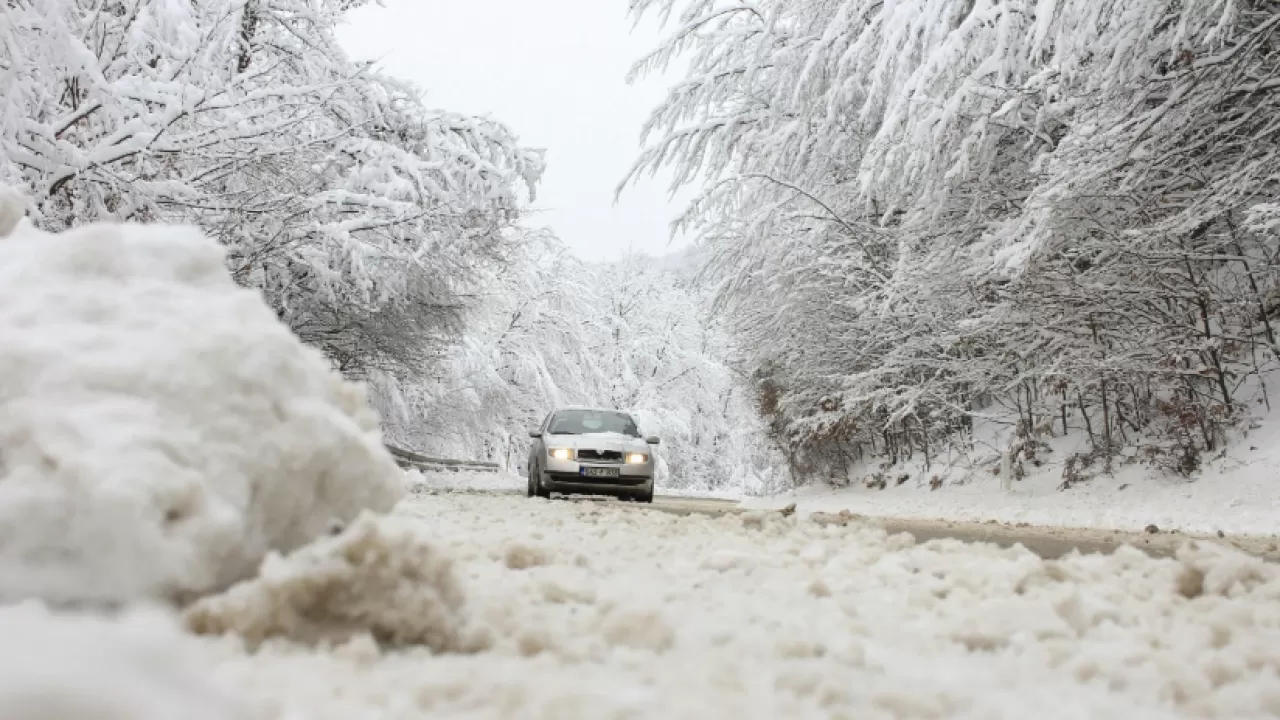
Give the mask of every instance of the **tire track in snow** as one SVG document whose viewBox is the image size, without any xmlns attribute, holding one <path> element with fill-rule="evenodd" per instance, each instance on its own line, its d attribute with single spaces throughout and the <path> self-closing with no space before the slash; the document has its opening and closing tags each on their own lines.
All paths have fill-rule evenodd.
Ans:
<svg viewBox="0 0 1280 720">
<path fill-rule="evenodd" d="M 954 540 L 970 543 L 991 543 L 1001 547 L 1022 546 L 1044 559 L 1055 559 L 1077 551 L 1083 554 L 1109 554 L 1128 544 L 1154 557 L 1171 557 L 1189 540 L 1209 542 L 1234 548 L 1272 562 L 1280 562 L 1280 551 L 1274 538 L 1228 536 L 1221 538 L 1172 532 L 1142 533 L 1096 529 L 1022 526 L 994 523 L 973 523 L 907 518 L 885 518 L 847 514 L 847 520 L 858 520 L 882 526 L 891 533 L 908 533 L 919 543 L 935 540 Z M 652 505 L 619 502 L 610 498 L 587 496 L 556 497 L 554 501 L 582 503 L 609 503 L 634 511 L 657 511 L 677 515 L 701 514 L 715 516 L 731 513 L 755 512 L 766 513 L 775 511 L 744 509 L 735 501 L 723 499 L 657 495 Z M 814 513 L 822 521 L 839 522 L 840 516 L 828 513 Z M 493 494 L 519 494 L 513 491 Z"/>
</svg>

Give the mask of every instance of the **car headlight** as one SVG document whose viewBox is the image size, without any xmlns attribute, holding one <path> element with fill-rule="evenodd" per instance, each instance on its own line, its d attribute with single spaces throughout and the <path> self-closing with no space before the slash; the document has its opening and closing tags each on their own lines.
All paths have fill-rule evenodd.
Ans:
<svg viewBox="0 0 1280 720">
<path fill-rule="evenodd" d="M 552 458 L 559 460 L 572 460 L 574 456 L 574 450 L 567 448 L 555 448 L 549 450 L 549 453 Z"/>
<path fill-rule="evenodd" d="M 626 462 L 629 464 L 641 464 L 648 461 L 648 455 L 641 453 L 629 453 L 626 457 Z"/>
</svg>

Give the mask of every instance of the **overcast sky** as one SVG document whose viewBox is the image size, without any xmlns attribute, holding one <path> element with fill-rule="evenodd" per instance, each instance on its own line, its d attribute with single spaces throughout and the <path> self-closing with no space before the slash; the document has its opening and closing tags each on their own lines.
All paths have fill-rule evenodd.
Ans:
<svg viewBox="0 0 1280 720">
<path fill-rule="evenodd" d="M 552 227 L 579 257 L 591 260 L 615 258 L 630 249 L 660 255 L 683 245 L 683 240 L 670 245 L 669 222 L 690 194 L 686 191 L 671 201 L 665 179 L 630 186 L 615 206 L 614 190 L 637 155 L 640 127 L 662 96 L 669 77 L 628 85 L 624 78 L 631 64 L 659 41 L 656 23 L 632 31 L 624 0 L 385 0 L 385 7 L 366 6 L 351 13 L 339 39 L 355 58 L 378 60 L 387 73 L 413 82 L 425 91 L 429 106 L 470 114 L 489 115 L 511 126 L 525 144 L 546 149 L 548 166 L 535 207 L 539 212 L 529 222 Z"/>
</svg>

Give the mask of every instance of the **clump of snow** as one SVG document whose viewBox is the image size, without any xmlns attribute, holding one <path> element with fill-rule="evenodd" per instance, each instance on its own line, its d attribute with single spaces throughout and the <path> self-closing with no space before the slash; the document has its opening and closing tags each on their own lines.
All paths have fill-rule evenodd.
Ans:
<svg viewBox="0 0 1280 720">
<path fill-rule="evenodd" d="M 259 578 L 235 586 L 223 594 L 202 599 L 185 611 L 186 626 L 198 633 L 219 635 L 234 632 L 254 648 L 266 639 L 280 637 L 305 644 L 340 643 L 367 632 L 383 645 L 422 645 L 437 651 L 465 650 L 475 642 L 467 637 L 461 612 L 465 601 L 450 557 L 424 536 L 421 522 L 365 514 L 341 534 L 315 542 L 286 557 L 271 555 L 264 563 Z"/>
<path fill-rule="evenodd" d="M 10 235 L 25 216 L 25 197 L 16 190 L 7 186 L 0 185 L 0 240 Z"/>
<path fill-rule="evenodd" d="M 252 574 L 269 549 L 290 550 L 324 534 L 332 520 L 349 521 L 364 509 L 388 511 L 403 494 L 402 475 L 380 442 L 378 422 L 360 386 L 344 381 L 321 355 L 296 339 L 254 292 L 236 286 L 225 269 L 222 248 L 192 228 L 102 224 L 50 236 L 24 225 L 0 243 L 0 570 L 0 601 L 39 596 L 51 602 L 114 602 L 145 598 L 180 599 L 224 588 Z"/>
<path fill-rule="evenodd" d="M 137 610 L 116 618 L 51 613 L 42 606 L 34 603 L 0 608 L 0 716 L 6 720 L 202 720 L 250 720 L 249 708 L 206 678 L 209 672 L 196 643 L 181 634 L 171 618 L 157 611 Z"/>
<path fill-rule="evenodd" d="M 236 641 L 211 640 L 207 648 L 218 661 L 217 678 L 243 689 L 267 718 L 307 717 L 317 720 L 374 717 L 396 720 L 429 716 L 487 718 L 832 718 L 1136 719 L 1272 717 L 1280 713 L 1280 568 L 1226 549 L 1188 545 L 1177 559 L 1153 559 L 1129 547 L 1109 556 L 1071 556 L 1046 562 L 1025 550 L 939 540 L 921 544 L 861 522 L 817 523 L 796 513 L 683 517 L 626 506 L 484 495 L 420 495 L 398 506 L 397 515 L 428 527 L 437 548 L 455 558 L 469 619 L 493 639 L 481 653 L 441 654 L 427 648 L 382 649 L 366 634 L 332 647 L 277 640 L 248 653 Z M 388 593 L 388 607 L 406 599 Z"/>
</svg>

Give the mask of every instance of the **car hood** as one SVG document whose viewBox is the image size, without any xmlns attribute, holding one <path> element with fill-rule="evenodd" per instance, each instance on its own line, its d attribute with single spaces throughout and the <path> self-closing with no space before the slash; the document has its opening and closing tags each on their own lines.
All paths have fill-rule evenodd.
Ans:
<svg viewBox="0 0 1280 720">
<path fill-rule="evenodd" d="M 548 447 L 561 447 L 577 449 L 610 450 L 622 452 L 645 451 L 648 447 L 644 439 L 616 433 L 601 433 L 597 434 L 573 435 L 561 435 L 549 434 L 544 438 Z"/>
</svg>

